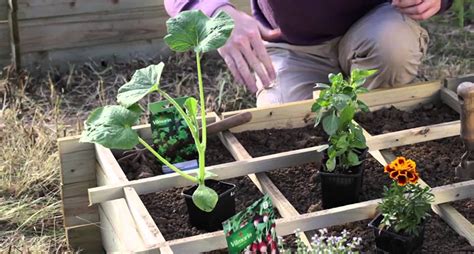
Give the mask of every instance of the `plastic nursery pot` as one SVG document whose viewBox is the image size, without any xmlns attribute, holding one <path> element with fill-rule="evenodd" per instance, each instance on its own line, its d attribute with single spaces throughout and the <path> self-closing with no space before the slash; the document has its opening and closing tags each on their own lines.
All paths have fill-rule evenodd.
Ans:
<svg viewBox="0 0 474 254">
<path fill-rule="evenodd" d="M 372 228 L 375 236 L 376 248 L 377 253 L 405 254 L 416 253 L 421 253 L 424 237 L 426 220 L 420 225 L 421 229 L 420 233 L 416 236 L 412 235 L 407 235 L 394 232 L 390 230 L 380 229 L 378 227 L 383 218 L 383 215 L 379 214 L 369 223 L 368 227 Z"/>
<path fill-rule="evenodd" d="M 325 172 L 325 162 L 323 159 L 322 168 L 324 170 L 320 170 L 319 175 L 321 181 L 322 203 L 323 208 L 327 209 L 359 202 L 361 191 L 362 193 L 363 175 L 364 169 L 361 164 L 357 166 L 350 168 L 349 173 L 344 173 Z M 361 161 L 364 159 L 367 153 L 367 148 L 359 155 Z"/>
<path fill-rule="evenodd" d="M 182 194 L 184 196 L 188 212 L 191 225 L 199 229 L 210 231 L 222 230 L 222 222 L 235 215 L 235 193 L 236 185 L 220 181 L 212 180 L 206 180 L 204 184 L 217 192 L 219 196 L 219 199 L 213 211 L 209 212 L 202 211 L 193 203 L 192 196 L 197 187 L 197 185 L 183 191 Z"/>
</svg>

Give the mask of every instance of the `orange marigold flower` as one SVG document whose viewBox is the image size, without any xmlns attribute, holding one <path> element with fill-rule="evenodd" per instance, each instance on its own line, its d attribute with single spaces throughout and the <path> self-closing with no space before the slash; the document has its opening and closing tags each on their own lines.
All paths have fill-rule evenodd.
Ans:
<svg viewBox="0 0 474 254">
<path fill-rule="evenodd" d="M 384 171 L 385 173 L 389 173 L 395 170 L 395 168 L 390 164 L 389 164 L 384 167 Z"/>
<path fill-rule="evenodd" d="M 395 161 L 402 167 L 404 167 L 406 162 L 406 159 L 403 157 L 397 157 Z"/>
<path fill-rule="evenodd" d="M 418 173 L 414 173 L 413 177 L 411 178 L 409 178 L 409 182 L 412 184 L 416 184 L 419 179 Z"/>
<path fill-rule="evenodd" d="M 409 171 L 403 169 L 401 170 L 399 170 L 399 175 L 402 175 L 406 177 L 407 176 L 407 172 Z"/>
<path fill-rule="evenodd" d="M 399 176 L 399 171 L 392 171 L 392 173 L 391 171 L 389 175 L 390 177 L 391 178 L 395 180 L 397 180 L 398 174 Z"/>
<path fill-rule="evenodd" d="M 403 175 L 399 175 L 397 178 L 397 182 L 399 186 L 405 186 L 408 182 L 408 181 L 407 177 Z"/>
<path fill-rule="evenodd" d="M 416 163 L 412 160 L 407 160 L 406 163 L 406 167 L 407 169 L 411 169 L 416 170 Z"/>
</svg>

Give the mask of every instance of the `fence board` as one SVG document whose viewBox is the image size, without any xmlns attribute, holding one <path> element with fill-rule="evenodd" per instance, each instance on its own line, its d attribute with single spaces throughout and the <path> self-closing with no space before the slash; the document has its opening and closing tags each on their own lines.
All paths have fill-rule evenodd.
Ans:
<svg viewBox="0 0 474 254">
<path fill-rule="evenodd" d="M 0 21 L 0 69 L 5 65 L 9 65 L 11 58 L 11 53 L 10 55 L 11 50 L 10 43 L 10 39 L 9 26 L 7 21 Z M 0 8 L 2 8 L 1 5 Z"/>
<path fill-rule="evenodd" d="M 8 0 L 0 0 L 0 22 L 8 19 Z"/>
</svg>

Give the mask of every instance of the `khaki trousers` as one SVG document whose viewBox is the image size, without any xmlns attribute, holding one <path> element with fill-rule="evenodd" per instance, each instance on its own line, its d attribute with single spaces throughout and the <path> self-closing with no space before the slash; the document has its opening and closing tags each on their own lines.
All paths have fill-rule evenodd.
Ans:
<svg viewBox="0 0 474 254">
<path fill-rule="evenodd" d="M 384 87 L 390 87 L 396 84 L 407 84 L 414 80 L 417 74 L 418 68 L 425 53 L 429 39 L 426 31 L 418 23 L 394 9 L 390 4 L 382 4 L 371 11 L 352 26 L 345 35 L 318 45 L 306 46 L 298 46 L 285 43 L 266 43 L 267 49 L 272 60 L 277 76 L 275 84 L 269 88 L 263 89 L 257 76 L 257 84 L 259 88 L 257 95 L 257 107 L 303 100 L 312 98 L 312 93 L 315 83 L 328 83 L 328 74 L 341 72 L 345 75 L 350 74 L 351 69 L 377 69 L 378 73 L 369 79 L 365 85 L 369 89 Z"/>
</svg>

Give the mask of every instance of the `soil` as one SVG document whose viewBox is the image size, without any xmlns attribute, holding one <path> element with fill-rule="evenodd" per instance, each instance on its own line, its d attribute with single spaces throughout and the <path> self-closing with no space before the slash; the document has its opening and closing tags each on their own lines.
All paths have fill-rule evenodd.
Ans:
<svg viewBox="0 0 474 254">
<path fill-rule="evenodd" d="M 174 188 L 169 190 L 161 192 L 142 195 L 141 198 L 147 209 L 165 238 L 167 240 L 171 240 L 201 234 L 206 232 L 191 226 L 188 221 L 188 215 L 186 205 L 184 199 L 181 194 L 185 188 Z M 146 152 L 144 157 L 142 157 L 133 162 L 133 158 L 127 158 L 118 162 L 126 174 L 129 180 L 134 180 L 140 177 L 147 177 L 157 175 L 161 175 L 161 167 L 157 164 L 153 155 Z M 247 176 L 246 176 L 223 181 L 236 184 L 237 188 L 235 197 L 236 201 L 236 211 L 241 211 L 263 196 Z M 234 161 L 233 157 L 227 150 L 216 136 L 208 138 L 208 147 L 206 153 L 206 165 L 215 165 Z M 117 159 L 122 158 L 117 155 Z"/>
<path fill-rule="evenodd" d="M 243 132 L 234 134 L 236 137 L 246 149 L 252 157 L 258 157 L 276 153 L 284 152 L 294 150 L 311 147 L 327 143 L 328 137 L 319 125 L 316 129 L 311 125 L 306 127 L 291 129 L 269 129 Z"/>
<path fill-rule="evenodd" d="M 410 112 L 400 110 L 394 107 L 385 108 L 372 112 L 356 114 L 355 119 L 358 123 L 372 135 L 376 135 L 413 128 L 452 121 L 459 120 L 459 114 L 448 106 L 444 104 L 434 104 L 428 103 Z"/>
<path fill-rule="evenodd" d="M 145 149 L 138 152 L 132 151 L 114 151 L 115 158 L 118 160 L 119 164 L 129 180 L 140 179 L 163 174 L 160 165 L 154 155 Z M 209 166 L 235 161 L 232 156 L 220 141 L 217 136 L 212 136 L 208 138 L 208 146 L 206 152 L 206 165 Z M 128 155 L 133 155 L 130 157 L 125 157 Z"/>
</svg>

